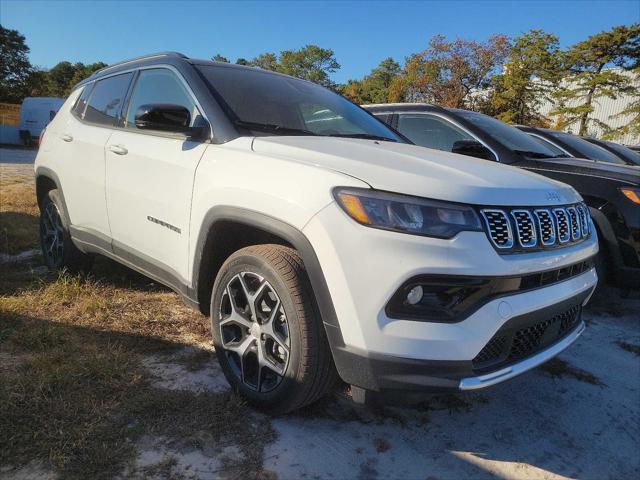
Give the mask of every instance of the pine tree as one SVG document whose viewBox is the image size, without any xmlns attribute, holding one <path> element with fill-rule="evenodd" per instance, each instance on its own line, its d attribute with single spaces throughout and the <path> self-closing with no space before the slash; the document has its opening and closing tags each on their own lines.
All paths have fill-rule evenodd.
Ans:
<svg viewBox="0 0 640 480">
<path fill-rule="evenodd" d="M 492 91 L 488 99 L 490 113 L 505 122 L 514 124 L 535 125 L 545 125 L 549 122 L 537 112 L 539 107 L 545 100 L 549 99 L 552 91 L 558 84 L 561 77 L 561 55 L 557 36 L 538 30 L 532 30 L 515 38 L 512 45 L 502 73 L 495 76 L 492 82 Z"/>
<path fill-rule="evenodd" d="M 601 97 L 616 99 L 620 93 L 634 93 L 635 89 L 631 77 L 614 68 L 631 69 L 640 65 L 640 23 L 627 26 L 618 26 L 609 31 L 596 34 L 573 46 L 566 52 L 564 63 L 568 75 L 561 87 L 554 95 L 558 105 L 550 114 L 561 116 L 565 125 L 578 124 L 577 134 L 586 135 L 590 127 L 596 126 L 606 131 L 610 130 L 609 125 L 592 117 L 595 102 Z"/>
</svg>

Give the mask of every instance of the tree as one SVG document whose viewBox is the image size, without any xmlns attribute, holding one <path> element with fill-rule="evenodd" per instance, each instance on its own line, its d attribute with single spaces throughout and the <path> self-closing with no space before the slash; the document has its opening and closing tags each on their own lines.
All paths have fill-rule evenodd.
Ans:
<svg viewBox="0 0 640 480">
<path fill-rule="evenodd" d="M 511 47 L 502 73 L 493 78 L 491 92 L 488 99 L 488 113 L 507 123 L 543 126 L 548 126 L 548 120 L 538 113 L 538 109 L 544 101 L 549 99 L 553 90 L 557 87 L 562 75 L 562 60 L 557 36 L 538 30 L 532 30 L 515 38 Z"/>
<path fill-rule="evenodd" d="M 21 102 L 24 97 L 29 95 L 30 85 L 29 80 L 33 69 L 28 59 L 29 49 L 25 42 L 25 37 L 15 30 L 6 29 L 0 25 L 0 102 L 15 103 Z"/>
<path fill-rule="evenodd" d="M 276 54 L 272 53 L 264 53 L 248 62 L 249 65 L 261 68 L 266 70 L 277 71 L 279 66 L 278 61 Z"/>
<path fill-rule="evenodd" d="M 214 61 L 226 63 L 230 63 L 229 59 L 228 59 L 225 57 L 218 53 L 213 56 L 212 59 Z"/>
<path fill-rule="evenodd" d="M 555 95 L 558 105 L 550 114 L 562 116 L 565 127 L 578 123 L 578 135 L 586 135 L 591 126 L 596 126 L 606 131 L 610 130 L 609 124 L 591 117 L 594 110 L 594 101 L 603 96 L 615 99 L 622 93 L 633 94 L 636 90 L 631 77 L 619 70 L 637 68 L 640 64 L 640 23 L 627 26 L 618 26 L 609 31 L 596 34 L 570 48 L 565 54 L 565 66 L 568 76 Z M 618 69 L 607 67 L 619 67 Z"/>
<path fill-rule="evenodd" d="M 278 71 L 289 75 L 307 80 L 328 87 L 335 86 L 330 78 L 330 74 L 338 70 L 341 67 L 335 58 L 333 50 L 319 47 L 315 45 L 307 45 L 298 50 L 286 50 L 280 53 Z"/>
<path fill-rule="evenodd" d="M 324 49 L 315 45 L 308 45 L 298 50 L 286 50 L 281 52 L 279 56 L 274 53 L 264 53 L 247 62 L 243 59 L 239 59 L 237 63 L 243 60 L 249 65 L 293 76 L 314 82 L 324 86 L 335 86 L 330 79 L 329 75 L 341 67 L 334 57 L 334 51 L 329 49 Z"/>
<path fill-rule="evenodd" d="M 386 58 L 366 76 L 361 80 L 349 80 L 348 83 L 340 88 L 340 92 L 355 103 L 363 104 L 370 103 L 384 103 L 389 102 L 390 88 L 395 78 L 401 73 L 401 66 L 391 58 Z"/>
<path fill-rule="evenodd" d="M 618 113 L 611 116 L 610 118 L 621 118 L 629 117 L 628 123 L 617 128 L 606 131 L 603 137 L 607 139 L 617 139 L 629 134 L 640 138 L 640 88 L 635 88 L 635 99 L 630 102 L 623 110 Z M 634 77 L 632 81 L 634 85 L 640 85 L 640 67 L 636 67 L 632 72 Z"/>
<path fill-rule="evenodd" d="M 99 62 L 87 65 L 80 62 L 73 64 L 67 61 L 62 61 L 57 64 L 48 71 L 45 75 L 45 85 L 43 94 L 50 96 L 61 97 L 67 97 L 76 84 L 89 76 L 94 72 L 106 66 L 105 63 Z"/>
<path fill-rule="evenodd" d="M 434 103 L 445 107 L 474 108 L 474 93 L 488 86 L 496 68 L 502 64 L 509 50 L 509 38 L 503 35 L 493 35 L 485 42 L 481 42 L 458 39 L 447 41 L 445 36 L 437 35 L 431 39 L 426 50 L 410 56 L 407 60 L 403 73 L 390 87 L 390 98 L 394 101 L 421 101 Z"/>
</svg>

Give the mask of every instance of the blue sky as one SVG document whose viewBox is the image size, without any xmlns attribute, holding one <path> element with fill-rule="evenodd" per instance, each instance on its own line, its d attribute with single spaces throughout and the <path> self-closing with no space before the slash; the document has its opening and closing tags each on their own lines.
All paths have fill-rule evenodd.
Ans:
<svg viewBox="0 0 640 480">
<path fill-rule="evenodd" d="M 0 0 L 0 21 L 4 27 L 16 29 L 26 36 L 32 64 L 47 68 L 62 60 L 111 63 L 142 54 L 167 50 L 179 51 L 192 57 L 209 58 L 217 52 L 235 61 L 238 57 L 252 58 L 262 52 L 296 48 L 311 43 L 333 49 L 342 68 L 332 76 L 338 82 L 361 77 L 388 55 L 401 62 L 407 55 L 422 50 L 431 36 L 440 33 L 447 36 L 481 40 L 495 33 L 515 35 L 533 28 L 539 28 L 558 35 L 564 47 L 612 26 L 640 21 L 640 1 L 465 1 L 291 2 L 125 1 L 107 2 Z"/>
</svg>

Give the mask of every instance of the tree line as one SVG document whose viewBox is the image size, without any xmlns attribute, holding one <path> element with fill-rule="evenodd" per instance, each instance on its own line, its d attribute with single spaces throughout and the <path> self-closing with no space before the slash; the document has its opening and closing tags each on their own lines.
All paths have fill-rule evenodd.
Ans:
<svg viewBox="0 0 640 480">
<path fill-rule="evenodd" d="M 350 80 L 343 84 L 335 84 L 330 76 L 341 68 L 332 50 L 309 44 L 297 50 L 284 50 L 278 54 L 268 52 L 251 59 L 239 58 L 234 63 L 267 69 L 305 79 L 333 89 L 358 104 L 396 102 L 427 102 L 447 107 L 471 109 L 493 116 L 508 123 L 561 128 L 573 125 L 578 134 L 585 135 L 596 126 L 612 138 L 629 133 L 640 135 L 640 23 L 615 27 L 593 35 L 565 49 L 560 48 L 558 36 L 539 30 L 532 30 L 512 38 L 505 35 L 494 35 L 483 41 L 460 39 L 447 39 L 443 34 L 432 37 L 424 49 L 407 56 L 402 64 L 391 58 L 384 59 L 363 78 Z M 23 36 L 17 31 L 3 28 L 0 24 L 0 102 L 19 103 L 26 96 L 67 96 L 76 83 L 106 65 L 101 62 L 91 64 L 60 62 L 49 70 L 36 69 L 28 60 L 29 49 Z M 598 99 L 604 97 L 615 99 L 625 94 L 635 98 L 620 115 L 630 115 L 630 123 L 613 130 L 606 122 L 594 118 L 593 113 Z M 551 100 L 556 107 L 549 113 L 558 119 L 554 125 L 540 113 L 540 105 Z M 231 61 L 217 53 L 211 59 L 222 62 Z"/>
</svg>

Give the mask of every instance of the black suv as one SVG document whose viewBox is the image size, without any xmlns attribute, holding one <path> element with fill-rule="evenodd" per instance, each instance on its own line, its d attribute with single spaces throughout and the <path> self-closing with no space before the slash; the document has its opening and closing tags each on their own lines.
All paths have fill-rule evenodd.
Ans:
<svg viewBox="0 0 640 480">
<path fill-rule="evenodd" d="M 634 152 L 621 145 L 616 144 L 612 142 L 606 142 L 593 139 L 580 137 L 572 134 L 555 130 L 530 127 L 517 125 L 517 128 L 527 133 L 544 144 L 552 150 L 567 154 L 573 157 L 622 165 L 626 164 L 636 166 L 640 164 L 640 156 Z M 620 148 L 614 149 L 613 145 Z M 626 149 L 626 155 L 623 154 Z"/>
<path fill-rule="evenodd" d="M 575 158 L 560 149 L 549 146 L 546 140 L 531 136 L 518 129 L 483 114 L 465 110 L 444 108 L 427 104 L 381 104 L 364 106 L 368 111 L 394 128 L 417 145 L 481 158 L 523 168 L 573 186 L 582 196 L 588 205 L 600 238 L 600 253 L 597 261 L 600 278 L 613 280 L 621 289 L 640 288 L 640 167 L 629 166 L 620 161 L 616 163 L 607 163 Z"/>
<path fill-rule="evenodd" d="M 614 142 L 597 139 L 590 137 L 582 137 L 587 141 L 608 150 L 616 155 L 630 165 L 640 166 L 640 153 L 637 152 L 623 145 Z"/>
</svg>

